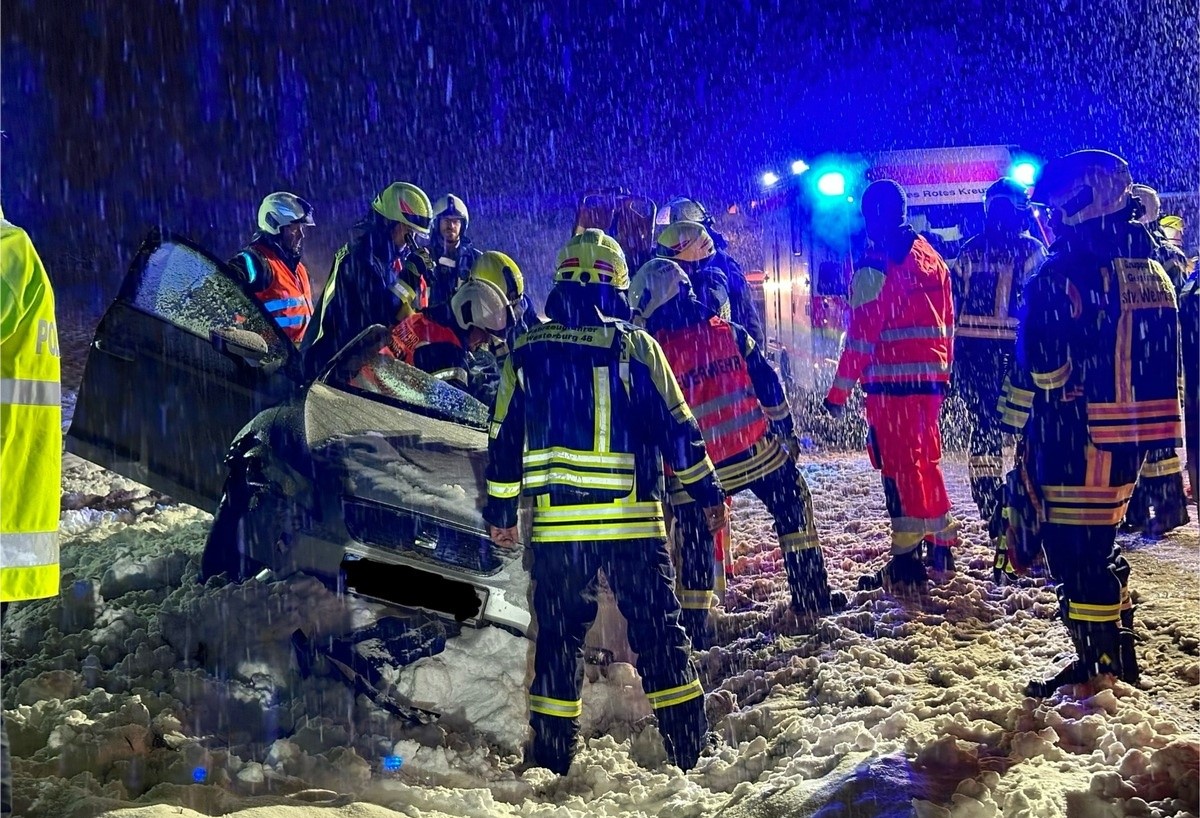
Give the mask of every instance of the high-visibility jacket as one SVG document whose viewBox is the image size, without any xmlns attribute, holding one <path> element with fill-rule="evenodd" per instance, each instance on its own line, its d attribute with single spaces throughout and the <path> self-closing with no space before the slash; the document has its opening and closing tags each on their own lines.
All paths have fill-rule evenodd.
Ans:
<svg viewBox="0 0 1200 818">
<path fill-rule="evenodd" d="M 663 509 L 663 458 L 693 497 L 708 508 L 724 500 L 697 424 L 657 342 L 648 333 L 625 322 L 596 316 L 592 325 L 568 326 L 556 320 L 533 328 L 519 340 L 506 361 L 490 425 L 489 462 L 486 475 L 489 500 L 483 517 L 494 526 L 515 526 L 519 499 L 522 494 L 534 500 L 532 541 L 536 543 L 666 538 Z"/>
<path fill-rule="evenodd" d="M 1079 225 L 1026 286 L 1017 344 L 1016 362 L 1002 407 L 1009 427 L 1021 428 L 1031 413 L 1052 412 L 1060 401 L 1085 401 L 1089 438 L 1098 449 L 1113 451 L 1178 446 L 1181 438 L 1179 324 L 1175 291 L 1155 254 L 1155 248 L 1145 228 L 1136 222 L 1100 228 L 1096 220 Z"/>
<path fill-rule="evenodd" d="M 720 318 L 694 299 L 679 297 L 652 314 L 649 326 L 659 342 L 700 427 L 724 491 L 733 492 L 769 474 L 788 460 L 777 436 L 768 434 L 773 423 L 782 434 L 791 436 L 793 429 L 792 413 L 781 382 L 746 329 Z M 687 494 L 671 479 L 671 502 L 689 502 Z"/>
<path fill-rule="evenodd" d="M 295 344 L 300 345 L 313 314 L 313 302 L 309 275 L 302 261 L 297 261 L 294 268 L 283 258 L 278 250 L 266 240 L 261 239 L 252 243 L 231 260 L 231 264 L 242 273 L 248 286 L 289 339 Z"/>
<path fill-rule="evenodd" d="M 55 299 L 48 276 L 28 235 L 20 228 L 0 218 L 0 601 L 15 601 L 58 596 L 60 583 L 58 526 L 61 494 L 62 420 L 60 393 L 60 355 L 55 317 Z"/>
<path fill-rule="evenodd" d="M 458 331 L 454 327 L 455 322 L 448 304 L 441 304 L 415 313 L 394 326 L 392 330 L 391 348 L 398 358 L 435 377 L 452 383 L 465 390 L 469 383 L 468 370 L 469 362 L 467 352 Z"/>
<path fill-rule="evenodd" d="M 1019 299 L 1025 284 L 1046 258 L 1046 247 L 1026 231 L 1017 236 L 999 237 L 985 233 L 972 237 L 962 247 L 952 271 L 956 344 L 962 340 L 1015 342 Z"/>
<path fill-rule="evenodd" d="M 942 392 L 949 380 L 952 359 L 951 342 L 953 311 L 949 272 L 944 262 L 930 244 L 906 225 L 890 237 L 885 246 L 886 255 L 858 268 L 851 285 L 851 316 L 845 344 L 828 398 L 833 404 L 844 404 L 855 384 L 861 379 L 864 391 L 870 394 L 917 394 Z"/>
</svg>

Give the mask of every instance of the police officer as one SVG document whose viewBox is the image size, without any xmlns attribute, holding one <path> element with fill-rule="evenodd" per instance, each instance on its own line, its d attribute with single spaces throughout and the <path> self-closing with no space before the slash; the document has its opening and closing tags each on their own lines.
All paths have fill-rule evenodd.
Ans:
<svg viewBox="0 0 1200 818">
<path fill-rule="evenodd" d="M 308 272 L 302 260 L 305 229 L 314 225 L 312 205 L 297 195 L 287 192 L 275 192 L 265 197 L 259 207 L 257 219 L 258 230 L 248 245 L 228 263 L 240 276 L 244 284 L 263 303 L 266 310 L 289 339 L 299 347 L 302 341 L 313 312 L 312 290 Z"/>
<path fill-rule="evenodd" d="M 953 311 L 949 269 L 929 243 L 906 222 L 906 199 L 903 189 L 891 179 L 872 182 L 860 198 L 866 233 L 872 244 L 870 258 L 856 270 L 850 289 L 851 318 L 845 345 L 824 406 L 835 418 L 841 415 L 851 390 L 861 379 L 866 397 L 869 454 L 873 465 L 880 470 L 892 531 L 891 558 L 881 571 L 860 578 L 860 589 L 923 587 L 928 577 L 920 552 L 926 542 L 932 568 L 943 575 L 954 570 L 953 547 L 958 543 L 956 523 L 950 515 L 950 501 L 942 474 L 939 414 L 950 376 Z"/>
<path fill-rule="evenodd" d="M 778 376 L 744 328 L 720 318 L 694 298 L 688 277 L 675 261 L 652 259 L 638 270 L 629 289 L 635 322 L 643 324 L 659 342 L 699 424 L 720 481 L 728 495 L 747 488 L 763 502 L 774 519 L 790 591 L 792 609 L 799 613 L 823 613 L 846 606 L 844 594 L 831 595 L 807 485 L 793 458 L 798 449 L 791 409 Z M 703 511 L 671 476 L 669 485 L 675 522 L 681 539 L 680 594 L 684 624 L 696 648 L 708 647 L 707 618 L 714 595 L 714 544 Z"/>
<path fill-rule="evenodd" d="M 1024 285 L 1047 256 L 1044 244 L 1028 232 L 1031 206 L 1026 187 L 1005 176 L 989 186 L 984 196 L 985 230 L 964 244 L 952 269 L 955 326 L 954 339 L 954 385 L 966 406 L 969 422 L 969 473 L 972 495 L 983 520 L 991 520 L 998 498 L 1003 474 L 1003 438 L 996 409 L 1004 376 L 1009 370 L 1016 334 L 1018 297 Z"/>
<path fill-rule="evenodd" d="M 429 236 L 433 209 L 425 192 L 411 183 L 397 182 L 388 186 L 374 199 L 366 216 L 358 225 L 359 235 L 335 254 L 332 271 L 324 289 L 313 323 L 304 339 L 305 363 L 310 373 L 317 373 L 346 344 L 373 323 L 389 327 L 423 306 L 423 293 L 432 263 L 427 250 L 418 246 L 417 237 Z"/>
<path fill-rule="evenodd" d="M 1115 543 L 1116 531 L 1144 456 L 1153 448 L 1177 445 L 1181 429 L 1177 385 L 1179 352 L 1176 296 L 1145 227 L 1130 219 L 1131 174 L 1124 159 L 1102 150 L 1076 151 L 1046 165 L 1035 193 L 1067 228 L 1064 240 L 1025 288 L 1011 387 L 1030 411 L 1013 426 L 1022 425 L 1028 448 L 1026 466 L 1043 505 L 1042 542 L 1048 569 L 1057 582 L 1061 614 L 1075 646 L 1077 659 L 1049 679 L 1030 682 L 1028 695 L 1047 696 L 1062 684 L 1083 682 L 1105 672 L 1134 683 L 1138 674 L 1132 631 L 1133 612 L 1126 587 L 1130 569 Z"/>
<path fill-rule="evenodd" d="M 581 653 L 584 637 L 598 611 L 593 585 L 602 569 L 624 617 L 647 697 L 657 717 L 670 761 L 685 770 L 695 765 L 707 731 L 702 688 L 690 660 L 689 639 L 680 624 L 661 496 L 663 458 L 705 512 L 711 531 L 723 525 L 728 513 L 699 429 L 659 346 L 649 334 L 614 316 L 630 315 L 625 297 L 629 280 L 625 257 L 616 241 L 597 229 L 587 229 L 571 239 L 557 255 L 555 298 L 548 300 L 549 322 L 533 328 L 520 340 L 506 362 L 489 432 L 488 503 L 484 513 L 494 542 L 503 547 L 516 543 L 518 500 L 523 495 L 533 500 L 532 543 L 533 604 L 538 626 L 530 701 L 533 762 L 565 775 L 573 757 L 581 708 Z"/>
</svg>

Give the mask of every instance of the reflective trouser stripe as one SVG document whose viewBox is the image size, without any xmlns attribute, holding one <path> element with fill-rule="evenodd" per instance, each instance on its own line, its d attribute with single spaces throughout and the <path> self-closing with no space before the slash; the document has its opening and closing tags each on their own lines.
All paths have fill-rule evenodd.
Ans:
<svg viewBox="0 0 1200 818">
<path fill-rule="evenodd" d="M 1172 476 L 1182 473 L 1182 461 L 1177 455 L 1160 461 L 1152 462 L 1148 461 L 1143 464 L 1140 471 L 1140 476 L 1148 479 Z"/>
<path fill-rule="evenodd" d="M 779 539 L 782 552 L 798 552 L 809 549 L 819 548 L 820 543 L 818 535 L 814 532 L 804 531 L 781 535 Z"/>
<path fill-rule="evenodd" d="M 892 534 L 891 554 L 903 554 L 912 550 L 928 535 L 933 536 L 937 542 L 952 543 L 956 537 L 957 525 L 948 513 L 935 518 L 923 518 L 904 516 L 891 518 Z"/>
<path fill-rule="evenodd" d="M 0 533 L 0 567 L 6 568 L 39 566 L 59 563 L 59 538 L 57 530 L 52 532 L 16 533 Z"/>
<path fill-rule="evenodd" d="M 12 378 L 1 378 L 0 383 L 0 404 L 21 405 L 57 406 L 61 404 L 61 389 L 58 381 Z"/>
<path fill-rule="evenodd" d="M 969 458 L 969 479 L 974 480 L 990 477 L 1003 477 L 1003 461 L 1002 457 L 991 455 L 976 455 Z"/>
<path fill-rule="evenodd" d="M 681 608 L 688 610 L 708 610 L 715 605 L 716 599 L 711 590 L 694 590 L 683 588 L 677 588 L 677 595 L 679 598 Z"/>
<path fill-rule="evenodd" d="M 570 719 L 579 718 L 582 714 L 582 699 L 570 701 L 530 694 L 530 712 L 550 716 Z"/>
<path fill-rule="evenodd" d="M 1072 620 L 1096 622 L 1115 622 L 1120 620 L 1121 604 L 1104 605 L 1086 604 L 1069 600 L 1067 617 Z"/>
<path fill-rule="evenodd" d="M 654 710 L 681 704 L 699 697 L 703 696 L 703 690 L 698 679 L 694 679 L 684 685 L 659 691 L 647 692 L 647 697 Z"/>
</svg>

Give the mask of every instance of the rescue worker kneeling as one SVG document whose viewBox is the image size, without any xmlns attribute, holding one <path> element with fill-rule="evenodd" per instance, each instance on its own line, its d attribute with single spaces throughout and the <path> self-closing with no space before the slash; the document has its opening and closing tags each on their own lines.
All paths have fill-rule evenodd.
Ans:
<svg viewBox="0 0 1200 818">
<path fill-rule="evenodd" d="M 846 595 L 830 592 L 808 487 L 792 456 L 796 450 L 793 416 L 780 380 L 746 330 L 719 317 L 694 297 L 689 278 L 676 262 L 660 258 L 649 261 L 638 270 L 631 283 L 631 301 L 635 322 L 644 324 L 661 345 L 698 422 L 721 483 L 728 495 L 749 488 L 766 506 L 774 519 L 788 581 L 792 608 L 798 613 L 826 613 L 846 606 Z M 681 545 L 680 592 L 684 624 L 696 648 L 708 646 L 708 614 L 715 594 L 714 543 L 703 513 L 672 473 L 668 475 L 670 497 Z"/>
<path fill-rule="evenodd" d="M 657 717 L 670 761 L 686 771 L 696 764 L 707 732 L 703 693 L 680 620 L 662 506 L 663 458 L 707 515 L 710 529 L 722 527 L 727 516 L 722 493 L 698 426 L 659 346 L 649 334 L 627 322 L 628 269 L 619 244 L 600 230 L 589 229 L 572 238 L 558 254 L 554 290 L 546 308 L 551 321 L 533 328 L 517 342 L 505 364 L 489 430 L 488 503 L 483 514 L 494 542 L 503 548 L 516 543 L 518 503 L 522 494 L 534 502 L 531 543 L 534 610 L 537 630 L 530 708 L 534 737 L 529 760 L 562 775 L 571 767 L 581 711 L 582 649 L 586 633 L 597 614 L 596 581 L 602 569 L 628 626 L 628 636 L 649 702 Z"/>
<path fill-rule="evenodd" d="M 518 319 L 516 311 L 523 289 L 523 283 L 516 284 L 512 297 L 490 279 L 493 268 L 499 266 L 515 272 L 512 276 L 517 282 L 524 282 L 519 270 L 511 258 L 499 252 L 490 251 L 481 256 L 473 268 L 471 276 L 455 292 L 449 302 L 419 310 L 393 327 L 389 346 L 396 357 L 465 391 L 474 393 L 468 374 L 469 353 L 490 343 L 501 341 Z"/>
</svg>

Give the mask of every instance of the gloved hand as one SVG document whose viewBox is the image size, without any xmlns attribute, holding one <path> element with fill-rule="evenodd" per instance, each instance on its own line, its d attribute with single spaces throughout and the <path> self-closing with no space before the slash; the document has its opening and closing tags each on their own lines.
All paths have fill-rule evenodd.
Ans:
<svg viewBox="0 0 1200 818">
<path fill-rule="evenodd" d="M 798 435 L 794 433 L 781 439 L 781 442 L 790 459 L 794 461 L 798 460 L 800 455 L 804 448 L 804 444 Z"/>
<path fill-rule="evenodd" d="M 834 403 L 827 398 L 825 398 L 823 402 L 823 407 L 830 416 L 836 419 L 841 417 L 844 412 L 844 405 Z"/>
<path fill-rule="evenodd" d="M 729 509 L 723 502 L 715 506 L 709 507 L 704 509 L 704 513 L 707 526 L 710 533 L 715 533 L 728 524 L 729 518 Z"/>
</svg>

